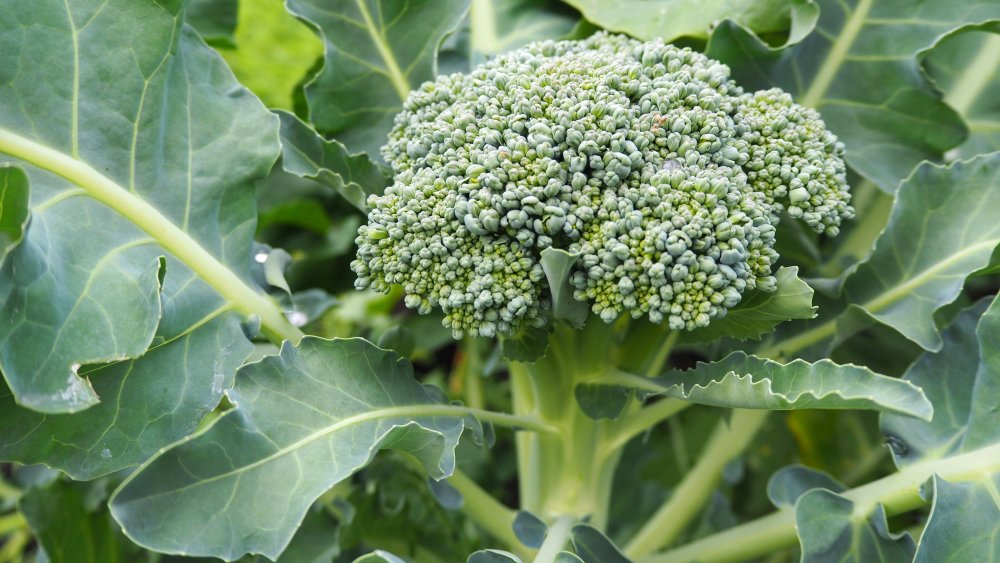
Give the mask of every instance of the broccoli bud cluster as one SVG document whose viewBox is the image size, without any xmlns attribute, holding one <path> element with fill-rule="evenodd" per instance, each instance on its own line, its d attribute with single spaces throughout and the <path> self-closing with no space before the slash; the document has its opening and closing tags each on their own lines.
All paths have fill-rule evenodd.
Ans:
<svg viewBox="0 0 1000 563">
<path fill-rule="evenodd" d="M 382 152 L 394 173 L 394 182 L 382 195 L 369 197 L 369 222 L 359 229 L 356 287 L 387 291 L 392 284 L 404 287 L 406 305 L 425 313 L 439 306 L 455 336 L 508 334 L 524 324 L 544 325 L 550 298 L 539 256 L 545 248 L 560 248 L 581 255 L 570 278 L 576 299 L 590 302 L 593 312 L 608 323 L 623 314 L 668 323 L 673 330 L 691 330 L 723 316 L 750 290 L 773 291 L 775 226 L 783 210 L 820 233 L 836 235 L 842 220 L 852 217 L 841 146 L 814 110 L 797 105 L 779 89 L 745 94 L 730 78 L 728 67 L 689 49 L 602 33 L 580 41 L 542 42 L 502 55 L 467 74 L 442 76 L 409 95 Z"/>
</svg>

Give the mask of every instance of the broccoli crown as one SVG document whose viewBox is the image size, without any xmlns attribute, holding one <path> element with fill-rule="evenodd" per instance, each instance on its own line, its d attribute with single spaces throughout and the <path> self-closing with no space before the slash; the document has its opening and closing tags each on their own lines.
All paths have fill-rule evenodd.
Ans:
<svg viewBox="0 0 1000 563">
<path fill-rule="evenodd" d="M 814 110 L 796 104 L 780 89 L 746 93 L 730 79 L 728 67 L 689 49 L 602 33 L 580 41 L 540 42 L 495 58 L 469 73 L 442 76 L 409 95 L 382 152 L 394 173 L 394 182 L 381 196 L 371 196 L 368 224 L 359 228 L 356 287 L 386 291 L 394 284 L 404 287 L 406 305 L 425 313 L 439 306 L 456 336 L 506 334 L 525 324 L 543 326 L 551 301 L 539 255 L 545 248 L 560 248 L 581 255 L 569 280 L 576 299 L 590 302 L 593 312 L 608 323 L 625 312 L 684 331 L 704 326 L 737 304 L 747 290 L 774 290 L 775 226 L 783 210 L 820 233 L 835 235 L 843 219 L 852 217 L 841 146 Z"/>
</svg>

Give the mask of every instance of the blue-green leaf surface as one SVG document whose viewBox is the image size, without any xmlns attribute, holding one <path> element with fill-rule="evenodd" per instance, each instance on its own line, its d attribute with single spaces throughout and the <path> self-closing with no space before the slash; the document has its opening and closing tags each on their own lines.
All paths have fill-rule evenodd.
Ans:
<svg viewBox="0 0 1000 563">
<path fill-rule="evenodd" d="M 817 409 L 870 409 L 929 419 L 934 411 L 920 388 L 906 381 L 879 375 L 864 367 L 853 365 L 839 365 L 828 359 L 810 363 L 800 359 L 785 363 L 749 356 L 742 352 L 734 352 L 719 361 L 699 364 L 693 369 L 682 371 L 675 370 L 644 385 L 645 389 L 698 403 L 731 408 L 750 408 L 779 410 L 808 408 Z"/>
<path fill-rule="evenodd" d="M 777 86 L 792 94 L 796 101 L 818 109 L 831 130 L 845 143 L 848 164 L 888 193 L 894 191 L 915 165 L 925 159 L 938 159 L 946 151 L 962 143 L 968 133 L 960 116 L 941 99 L 941 95 L 922 73 L 917 62 L 923 52 L 965 26 L 998 26 L 1000 15 L 993 0 L 960 0 L 952 2 L 912 2 L 908 0 L 818 0 L 820 15 L 816 30 L 791 47 L 774 49 L 735 22 L 725 21 L 713 32 L 707 54 L 728 63 L 741 86 L 757 89 Z"/>
<path fill-rule="evenodd" d="M 1000 31 L 994 32 L 971 32 L 948 38 L 930 52 L 924 61 L 924 65 L 930 75 L 945 93 L 944 100 L 963 117 L 969 130 L 969 137 L 964 143 L 949 153 L 948 157 L 969 158 L 975 155 L 1000 150 L 1000 108 L 996 103 L 1000 90 Z"/>
<path fill-rule="evenodd" d="M 712 2 L 704 2 L 696 0 L 649 0 L 638 2 L 627 0 L 563 0 L 581 11 L 588 20 L 609 30 L 622 32 L 646 40 L 662 37 L 667 42 L 682 37 L 694 37 L 705 38 L 718 21 L 729 18 L 739 22 L 758 32 L 773 32 L 785 30 L 790 24 L 790 11 L 800 10 L 810 14 L 814 21 L 816 9 L 812 2 L 799 2 L 787 0 L 719 0 Z M 796 14 L 797 18 L 805 18 L 807 14 Z"/>
<path fill-rule="evenodd" d="M 334 190 L 362 212 L 368 212 L 367 199 L 369 195 L 382 193 L 387 183 L 387 178 L 376 164 L 365 154 L 349 154 L 345 146 L 337 141 L 324 139 L 309 126 L 293 114 L 281 110 L 275 111 L 281 122 L 282 164 L 284 171 L 302 177 L 314 180 Z"/>
<path fill-rule="evenodd" d="M 236 406 L 205 431 L 163 452 L 130 476 L 111 500 L 112 512 L 132 540 L 157 551 L 235 559 L 247 553 L 259 553 L 274 559 L 283 551 L 315 498 L 368 463 L 379 449 L 390 448 L 407 451 L 421 461 L 432 479 L 447 477 L 455 468 L 454 450 L 465 426 L 461 415 L 443 416 L 450 407 L 437 403 L 437 396 L 414 379 L 411 365 L 394 353 L 382 350 L 361 339 L 330 341 L 308 337 L 297 347 L 285 344 L 280 354 L 242 368 L 228 397 Z"/>
<path fill-rule="evenodd" d="M 25 147 L 13 134 L 52 150 L 59 166 L 93 170 L 116 184 L 119 190 L 180 231 L 238 281 L 250 285 L 251 242 L 254 228 L 254 180 L 268 172 L 278 153 L 277 120 L 233 78 L 220 57 L 183 23 L 182 3 L 129 0 L 27 2 L 0 0 L 0 129 L 5 130 L 0 162 L 18 162 L 3 154 Z M 166 251 L 135 214 L 131 220 L 101 202 L 79 187 L 35 167 L 25 167 L 31 181 L 31 221 L 22 241 L 0 267 L 0 367 L 18 404 L 49 413 L 79 412 L 103 399 L 82 374 L 95 365 L 135 358 L 127 367 L 133 376 L 148 369 L 162 377 L 164 366 L 137 359 L 152 345 L 182 346 L 199 327 L 226 313 L 230 304 L 182 262 Z M 201 395 L 182 414 L 211 408 L 219 396 Z M 200 389 L 211 390 L 214 373 L 210 362 L 199 367 Z M 176 428 L 189 428 L 193 420 L 177 421 Z M 182 436 L 174 433 L 157 447 Z M 221 341 L 230 342 L 238 334 L 229 333 Z"/>
<path fill-rule="evenodd" d="M 795 519 L 803 561 L 823 563 L 905 563 L 912 560 L 914 551 L 914 541 L 908 533 L 896 535 L 890 532 L 884 510 L 878 506 L 871 515 L 859 513 L 855 505 L 851 500 L 825 489 L 813 489 L 802 496 L 796 504 Z"/>
<path fill-rule="evenodd" d="M 325 46 L 325 63 L 322 70 L 305 88 L 312 122 L 320 132 L 334 136 L 352 151 L 363 151 L 380 161 L 379 148 L 386 143 L 388 132 L 408 93 L 435 76 L 437 51 L 444 36 L 456 27 L 467 11 L 469 0 L 411 0 L 406 2 L 383 0 L 287 0 L 286 5 L 293 14 L 316 26 L 320 30 Z"/>
<path fill-rule="evenodd" d="M 138 360 L 120 362 L 92 369 L 83 374 L 92 378 L 95 390 L 103 399 L 101 403 L 82 412 L 73 414 L 43 414 L 16 405 L 10 391 L 0 384 L 0 459 L 29 463 L 43 463 L 63 471 L 75 479 L 87 480 L 125 468 L 137 466 L 165 445 L 190 434 L 205 415 L 219 403 L 224 390 L 232 385 L 234 374 L 253 349 L 240 328 L 241 322 L 237 315 L 230 313 L 212 319 L 177 339 L 156 344 Z"/>
<path fill-rule="evenodd" d="M 957 298 L 968 275 L 987 266 L 1000 241 L 1000 221 L 996 220 L 996 210 L 1000 208 L 1000 152 L 945 166 L 925 164 L 918 167 L 900 189 L 888 224 L 870 256 L 845 282 L 844 293 L 852 306 L 875 320 L 891 327 L 929 351 L 941 349 L 942 341 L 934 320 L 934 312 Z"/>
<path fill-rule="evenodd" d="M 929 520 L 919 542 L 916 560 L 921 562 L 952 561 L 996 561 L 1000 542 L 1000 452 L 1000 427 L 997 422 L 1000 393 L 1000 300 L 994 298 L 991 302 L 984 300 L 960 313 L 944 333 L 943 346 L 938 353 L 927 352 L 916 361 L 903 377 L 924 387 L 936 410 L 931 421 L 914 421 L 888 415 L 882 416 L 881 427 L 892 449 L 895 462 L 902 469 L 930 462 L 945 463 L 952 457 L 962 455 L 968 467 L 980 466 L 992 469 L 970 470 L 963 480 L 947 480 L 935 475 L 932 485 L 933 504 Z"/>
</svg>

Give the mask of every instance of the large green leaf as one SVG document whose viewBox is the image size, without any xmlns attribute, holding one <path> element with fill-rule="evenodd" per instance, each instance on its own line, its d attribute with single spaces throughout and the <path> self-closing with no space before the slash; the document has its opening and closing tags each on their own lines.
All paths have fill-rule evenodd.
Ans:
<svg viewBox="0 0 1000 563">
<path fill-rule="evenodd" d="M 337 141 L 326 141 L 308 125 L 292 114 L 284 111 L 275 111 L 281 121 L 282 165 L 285 172 L 313 180 L 333 189 L 361 211 L 368 213 L 367 199 L 370 194 L 381 194 L 388 182 L 382 170 L 365 154 L 350 155 L 344 145 Z"/>
<path fill-rule="evenodd" d="M 334 136 L 353 151 L 363 151 L 380 161 L 379 148 L 386 143 L 389 129 L 409 92 L 435 76 L 437 51 L 444 36 L 456 27 L 468 8 L 469 0 L 413 0 L 406 2 L 377 0 L 286 0 L 288 10 L 319 28 L 325 45 L 325 65 L 305 90 L 312 122 L 320 132 Z"/>
<path fill-rule="evenodd" d="M 822 563 L 905 563 L 911 561 L 914 551 L 914 540 L 906 533 L 897 535 L 890 532 L 884 510 L 878 506 L 870 516 L 864 513 L 849 499 L 825 489 L 812 489 L 797 500 L 795 507 L 795 519 L 803 561 Z"/>
<path fill-rule="evenodd" d="M 24 171 L 19 168 L 7 166 L 0 166 L 0 264 L 11 249 L 20 242 L 29 219 L 29 183 Z"/>
<path fill-rule="evenodd" d="M 44 414 L 16 405 L 10 392 L 0 382 L 0 459 L 29 463 L 42 463 L 61 470 L 75 479 L 87 480 L 125 468 L 139 465 L 162 447 L 192 433 L 205 414 L 218 405 L 224 390 L 232 385 L 234 374 L 253 349 L 241 330 L 239 317 L 231 312 L 221 314 L 173 340 L 156 344 L 138 360 L 119 362 L 88 371 L 85 375 L 93 381 L 94 389 L 104 400 L 83 412 L 72 414 Z"/>
<path fill-rule="evenodd" d="M 92 563 L 116 563 L 136 560 L 135 547 L 130 545 L 118 530 L 103 504 L 88 506 L 85 487 L 57 479 L 44 487 L 31 489 L 20 501 L 19 505 L 34 535 L 50 561 L 57 562 Z"/>
<path fill-rule="evenodd" d="M 712 2 L 705 2 L 697 0 L 647 0 L 639 2 L 632 0 L 563 0 L 581 11 L 588 20 L 609 30 L 623 32 L 641 39 L 653 39 L 661 36 L 667 42 L 684 36 L 705 38 L 718 21 L 728 18 L 739 22 L 758 32 L 775 32 L 785 30 L 789 24 L 789 12 L 793 5 L 806 3 L 787 0 L 719 0 Z"/>
<path fill-rule="evenodd" d="M 31 162 L 31 223 L 21 244 L 9 254 L 0 271 L 0 366 L 18 404 L 49 413 L 78 411 L 96 404 L 100 398 L 87 380 L 78 376 L 88 365 L 139 357 L 150 345 L 178 346 L 190 341 L 183 337 L 230 308 L 261 315 L 265 326 L 288 326 L 280 311 L 256 289 L 249 275 L 254 218 L 253 180 L 265 174 L 278 155 L 277 120 L 234 79 L 218 55 L 182 22 L 181 3 L 122 0 L 66 2 L 0 0 L 0 161 L 12 161 L 3 152 Z M 163 366 L 140 358 L 130 365 L 132 376 L 149 369 L 163 378 Z M 199 389 L 210 392 L 215 377 L 210 363 L 194 374 L 208 382 Z M 193 410 L 202 411 L 214 398 L 202 394 Z M 232 324 L 222 343 L 238 338 L 239 328 Z M 190 420 L 177 422 L 177 428 L 188 428 Z M 161 257 L 167 254 L 165 274 Z"/>
<path fill-rule="evenodd" d="M 922 53 L 957 30 L 970 25 L 998 25 L 1000 14 L 994 0 L 960 0 L 952 2 L 922 2 L 916 5 L 909 0 L 819 0 L 821 11 L 816 31 L 794 46 L 774 50 L 736 22 L 726 21 L 712 35 L 707 54 L 728 63 L 740 85 L 753 88 L 780 87 L 793 94 L 798 102 L 819 109 L 829 128 L 845 143 L 848 164 L 887 192 L 892 192 L 920 160 L 940 158 L 941 154 L 963 142 L 967 132 L 959 115 L 941 100 L 940 93 L 926 80 L 917 62 Z"/>
<path fill-rule="evenodd" d="M 844 290 L 849 303 L 872 318 L 891 327 L 928 350 L 940 350 L 942 342 L 933 318 L 935 312 L 958 296 L 967 276 L 988 265 L 995 248 L 1000 244 L 1000 222 L 996 221 L 995 210 L 1000 208 L 1000 152 L 943 167 L 927 163 L 918 167 L 901 187 L 888 224 L 870 256 L 845 282 Z"/>
<path fill-rule="evenodd" d="M 768 482 L 768 497 L 778 508 L 794 510 L 799 542 L 803 555 L 803 560 L 840 562 L 849 561 L 864 563 L 868 562 L 901 563 L 910 561 L 914 552 L 914 542 L 908 534 L 895 536 L 888 531 L 885 512 L 881 507 L 858 507 L 857 503 L 839 494 L 846 489 L 843 485 L 824 472 L 802 466 L 788 466 L 776 472 Z"/>
<path fill-rule="evenodd" d="M 914 563 L 926 563 L 975 561 L 985 563 L 994 563 L 1000 560 L 998 541 L 1000 534 L 1000 499 L 996 493 L 1000 488 L 1000 471 L 981 477 L 977 480 L 953 483 L 935 476 L 931 493 L 934 498 L 934 504 L 926 527 L 920 539 Z"/>
<path fill-rule="evenodd" d="M 972 32 L 946 39 L 929 54 L 923 63 L 929 74 L 945 92 L 945 101 L 963 116 L 969 129 L 969 139 L 947 156 L 966 158 L 979 154 L 1000 150 L 1000 107 L 995 103 L 1000 95 L 1000 33 Z"/>
<path fill-rule="evenodd" d="M 572 528 L 572 539 L 576 553 L 584 563 L 631 563 L 629 559 L 598 529 L 588 524 L 578 524 Z"/>
<path fill-rule="evenodd" d="M 719 361 L 699 364 L 690 370 L 674 370 L 661 377 L 650 379 L 612 376 L 609 383 L 634 386 L 641 390 L 703 404 L 723 407 L 782 410 L 795 409 L 870 409 L 928 419 L 932 414 L 932 407 L 920 388 L 908 382 L 879 375 L 864 367 L 852 365 L 839 365 L 826 359 L 811 363 L 801 360 L 783 363 L 747 355 L 742 352 L 734 352 Z"/>
<path fill-rule="evenodd" d="M 247 553 L 259 553 L 275 559 L 285 548 L 312 502 L 324 492 L 369 462 L 379 449 L 392 448 L 407 451 L 419 459 L 432 477 L 440 479 L 454 471 L 454 451 L 464 427 L 461 408 L 440 404 L 437 395 L 414 380 L 410 363 L 361 339 L 327 341 L 309 337 L 297 347 L 286 344 L 279 355 L 242 368 L 228 397 L 236 406 L 205 431 L 163 452 L 131 476 L 112 497 L 112 513 L 133 540 L 156 551 L 236 559 Z"/>
<path fill-rule="evenodd" d="M 682 333 L 682 340 L 686 342 L 700 342 L 711 341 L 726 337 L 735 338 L 741 340 L 756 339 L 773 330 L 776 325 L 789 320 L 814 318 L 816 309 L 812 304 L 813 291 L 808 284 L 797 277 L 798 267 L 782 267 L 776 272 L 777 286 L 773 292 L 754 291 L 736 306 L 728 311 L 725 317 L 713 321 L 706 327 L 689 332 Z"/>
<path fill-rule="evenodd" d="M 905 373 L 907 379 L 923 386 L 937 410 L 931 421 L 914 421 L 888 415 L 882 417 L 882 428 L 892 448 L 895 462 L 902 469 L 930 462 L 947 462 L 949 458 L 960 455 L 993 462 L 991 471 L 973 470 L 961 480 L 934 478 L 932 491 L 934 502 L 929 521 L 918 546 L 916 561 L 997 561 L 996 541 L 1000 531 L 1000 498 L 996 493 L 1000 485 L 1000 449 L 1000 428 L 997 424 L 997 406 L 1000 395 L 1000 299 L 995 298 L 987 310 L 985 300 L 962 312 L 946 330 L 942 349 L 936 353 L 927 352 Z"/>
</svg>

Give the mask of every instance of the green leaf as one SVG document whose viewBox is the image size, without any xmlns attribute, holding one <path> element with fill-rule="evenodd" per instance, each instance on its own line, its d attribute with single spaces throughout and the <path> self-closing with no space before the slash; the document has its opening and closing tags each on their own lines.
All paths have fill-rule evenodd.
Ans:
<svg viewBox="0 0 1000 563">
<path fill-rule="evenodd" d="M 308 125 L 290 112 L 275 111 L 281 121 L 282 167 L 286 172 L 316 181 L 331 188 L 364 213 L 368 213 L 367 199 L 369 195 L 382 193 L 387 184 L 387 179 L 383 171 L 364 154 L 350 155 L 344 145 L 334 140 L 325 140 Z"/>
<path fill-rule="evenodd" d="M 630 563 L 629 559 L 625 557 L 617 547 L 598 529 L 588 524 L 578 524 L 572 528 L 572 540 L 577 554 L 584 563 Z"/>
<path fill-rule="evenodd" d="M 580 383 L 575 386 L 574 391 L 576 400 L 581 410 L 588 416 L 595 419 L 609 419 L 614 420 L 620 417 L 634 395 L 634 390 L 628 386 L 614 385 L 608 385 L 597 383 Z"/>
<path fill-rule="evenodd" d="M 789 320 L 814 318 L 816 309 L 812 304 L 813 291 L 807 283 L 797 277 L 798 267 L 782 267 L 776 272 L 777 286 L 773 292 L 753 291 L 735 307 L 729 310 L 724 318 L 713 321 L 706 327 L 681 334 L 683 342 L 705 342 L 727 337 L 742 340 L 757 339 L 773 330 L 776 325 Z"/>
<path fill-rule="evenodd" d="M 0 166 L 0 265 L 9 251 L 21 241 L 29 220 L 29 183 L 26 174 L 19 168 L 7 166 Z"/>
<path fill-rule="evenodd" d="M 718 21 L 729 18 L 741 23 L 758 32 L 777 32 L 788 28 L 790 11 L 799 9 L 815 12 L 815 7 L 806 8 L 811 2 L 791 2 L 787 0 L 724 0 L 707 3 L 696 0 L 652 0 L 641 2 L 625 0 L 563 0 L 581 11 L 588 20 L 612 31 L 623 32 L 638 38 L 649 40 L 659 37 L 668 42 L 681 37 L 706 38 L 712 28 Z"/>
<path fill-rule="evenodd" d="M 1000 441 L 1000 431 L 996 423 L 997 398 L 1000 394 L 1000 299 L 995 298 L 988 306 L 985 300 L 963 311 L 944 332 L 944 347 L 937 353 L 924 353 L 905 374 L 906 379 L 925 386 L 928 396 L 937 407 L 932 421 L 917 423 L 887 415 L 882 418 L 882 430 L 893 449 L 894 462 L 901 468 L 928 461 L 943 460 L 961 454 L 989 456 Z M 1000 504 L 996 492 L 1000 486 L 1000 471 L 972 473 L 963 482 L 950 482 L 935 476 L 933 480 L 933 505 L 930 518 L 918 547 L 916 561 L 966 560 L 991 561 L 995 553 L 995 539 L 1000 527 Z"/>
<path fill-rule="evenodd" d="M 524 546 L 536 549 L 541 546 L 548 528 L 547 524 L 541 519 L 529 511 L 519 510 L 516 514 L 513 523 L 513 529 L 514 533 Z"/>
<path fill-rule="evenodd" d="M 111 518 L 102 505 L 96 510 L 87 508 L 82 487 L 59 479 L 44 487 L 31 489 L 21 499 L 19 505 L 34 535 L 50 560 L 56 562 L 70 561 L 81 563 L 112 563 L 136 560 L 131 552 L 133 548 L 115 527 Z"/>
<path fill-rule="evenodd" d="M 1000 486 L 1000 472 L 968 482 L 952 483 L 937 476 L 933 477 L 933 490 L 934 504 L 928 521 L 919 543 L 914 563 L 935 563 L 945 561 L 972 561 L 990 563 L 1000 560 L 1000 553 L 997 548 L 997 538 L 1000 534 L 1000 499 L 996 496 Z"/>
<path fill-rule="evenodd" d="M 550 326 L 536 327 L 529 325 L 522 325 L 514 334 L 500 337 L 501 353 L 505 359 L 518 362 L 533 362 L 546 354 L 549 346 Z"/>
<path fill-rule="evenodd" d="M 936 406 L 934 418 L 928 422 L 917 422 L 886 415 L 881 420 L 882 430 L 893 451 L 894 462 L 902 469 L 926 462 L 946 462 L 950 458 L 962 454 L 985 460 L 996 459 L 996 447 L 1000 442 L 1000 430 L 996 423 L 997 398 L 1000 394 L 1000 299 L 994 298 L 991 303 L 985 299 L 960 313 L 944 333 L 940 352 L 925 352 L 903 377 L 925 387 L 928 397 Z M 1000 527 L 1000 504 L 996 492 L 1000 486 L 1000 471 L 994 463 L 993 471 L 971 471 L 964 479 L 949 481 L 937 476 L 933 477 L 933 504 L 930 517 L 919 544 L 915 561 L 926 562 L 947 560 L 992 561 L 996 554 L 995 543 Z"/>
<path fill-rule="evenodd" d="M 569 35 L 580 20 L 572 9 L 547 0 L 472 0 L 468 16 L 455 33 L 446 38 L 439 53 L 439 73 L 466 72 L 496 55 L 522 47 L 532 42 L 549 39 L 560 39 Z"/>
<path fill-rule="evenodd" d="M 447 481 L 443 480 L 428 479 L 427 482 L 429 490 L 441 506 L 449 510 L 458 510 L 463 506 L 464 502 L 463 494 Z"/>
<path fill-rule="evenodd" d="M 555 319 L 565 321 L 575 328 L 581 328 L 587 319 L 589 312 L 589 305 L 585 302 L 576 300 L 573 296 L 574 291 L 569 282 L 569 278 L 572 273 L 572 268 L 581 256 L 564 250 L 549 247 L 543 250 L 540 255 L 540 261 L 548 283 L 552 300 L 553 315 Z"/>
<path fill-rule="evenodd" d="M 436 396 L 414 379 L 410 363 L 361 339 L 329 341 L 307 336 L 297 347 L 286 344 L 279 355 L 242 368 L 228 397 L 237 407 L 223 415 L 209 429 L 161 453 L 126 480 L 111 499 L 112 512 L 129 536 L 138 543 L 160 552 L 212 556 L 232 560 L 248 553 L 259 553 L 274 559 L 283 551 L 315 498 L 368 463 L 379 449 L 392 448 L 408 452 L 421 461 L 432 479 L 446 478 L 455 468 L 454 450 L 463 431 L 465 409 L 436 403 Z"/>
<path fill-rule="evenodd" d="M 804 494 L 796 503 L 795 520 L 801 548 L 803 561 L 822 563 L 867 563 L 871 562 L 894 563 L 910 562 L 914 552 L 914 542 L 908 533 L 894 535 L 889 530 L 884 510 L 879 506 L 872 515 L 859 514 L 855 504 L 851 500 L 825 489 L 815 489 Z"/>
<path fill-rule="evenodd" d="M 1000 244 L 1000 225 L 993 210 L 1000 209 L 1000 152 L 943 167 L 926 163 L 917 168 L 901 187 L 888 224 L 870 256 L 845 282 L 844 292 L 853 308 L 882 323 L 888 325 L 927 350 L 939 350 L 943 344 L 934 320 L 934 312 L 955 300 L 969 275 L 988 265 L 995 248 Z"/>
<path fill-rule="evenodd" d="M 800 359 L 785 363 L 749 356 L 742 352 L 733 352 L 721 360 L 709 363 L 699 363 L 695 368 L 684 371 L 674 370 L 643 385 L 646 390 L 697 403 L 730 408 L 749 408 L 779 410 L 802 409 L 869 409 L 929 419 L 934 411 L 920 388 L 908 382 L 876 374 L 867 368 L 853 365 L 839 365 L 827 359 L 811 363 Z"/>
<path fill-rule="evenodd" d="M 210 44 L 222 47 L 230 47 L 235 45 L 235 32 L 238 18 L 239 0 L 188 0 L 185 18 L 188 24 L 194 27 L 205 40 Z"/>
<path fill-rule="evenodd" d="M 406 2 L 387 2 L 383 0 L 286 0 L 288 11 L 319 28 L 325 47 L 325 63 L 322 70 L 305 88 L 311 119 L 321 133 L 335 136 L 351 150 L 367 152 L 373 159 L 380 160 L 379 149 L 385 143 L 395 115 L 411 90 L 435 77 L 437 51 L 444 36 L 456 27 L 468 9 L 469 0 L 414 0 Z"/>
<path fill-rule="evenodd" d="M 522 563 L 522 560 L 512 553 L 505 551 L 493 549 L 487 549 L 474 552 L 468 558 L 466 563 Z"/>
<path fill-rule="evenodd" d="M 904 379 L 922 388 L 930 401 L 936 406 L 932 421 L 918 421 L 908 417 L 885 415 L 881 418 L 881 429 L 891 447 L 895 463 L 901 468 L 926 460 L 940 459 L 974 449 L 974 444 L 965 445 L 971 426 L 984 427 L 987 420 L 977 421 L 978 413 L 974 411 L 975 393 L 978 387 L 989 387 L 987 380 L 1000 379 L 998 375 L 985 370 L 980 372 L 980 344 L 977 339 L 976 330 L 981 318 L 986 322 L 995 315 L 1000 318 L 1000 310 L 994 311 L 990 317 L 982 317 L 989 301 L 984 300 L 960 313 L 943 333 L 943 346 L 938 353 L 926 352 L 904 373 Z"/>
<path fill-rule="evenodd" d="M 9 254 L 0 271 L 0 366 L 18 403 L 48 413 L 79 411 L 96 404 L 100 398 L 87 380 L 78 376 L 88 365 L 140 357 L 151 344 L 187 341 L 180 338 L 228 308 L 262 316 L 264 325 L 294 337 L 279 309 L 256 288 L 249 274 L 254 215 L 253 181 L 267 173 L 277 156 L 277 120 L 235 80 L 219 56 L 182 22 L 181 4 L 111 0 L 104 3 L 0 0 L 0 162 L 30 162 L 32 220 L 21 243 Z M 139 359 L 131 365 L 133 375 L 147 369 L 162 370 Z M 201 366 L 200 377 L 213 381 L 211 366 Z"/>
<path fill-rule="evenodd" d="M 967 140 L 948 155 L 960 158 L 968 158 L 975 155 L 1000 150 L 1000 110 L 994 102 L 1000 94 L 1000 37 L 997 33 L 971 32 L 948 38 L 933 49 L 924 61 L 924 65 L 930 75 L 945 93 L 945 101 L 965 119 L 970 134 Z"/>
<path fill-rule="evenodd" d="M 288 546 L 276 563 L 329 563 L 340 554 L 340 529 L 324 509 L 317 510 L 315 506 L 307 515 Z"/>
<path fill-rule="evenodd" d="M 0 459 L 29 463 L 44 463 L 65 472 L 74 479 L 87 480 L 140 464 L 164 446 L 185 437 L 195 430 L 200 420 L 218 404 L 224 391 L 232 385 L 234 375 L 253 348 L 243 333 L 239 317 L 231 312 L 211 318 L 187 333 L 155 345 L 139 359 L 102 366 L 86 373 L 92 379 L 95 391 L 105 400 L 95 406 L 77 414 L 43 414 L 16 405 L 10 392 L 0 382 L 0 425 L 4 430 L 0 437 Z"/>
<path fill-rule="evenodd" d="M 767 491 L 768 498 L 777 508 L 781 508 L 794 506 L 797 500 L 806 493 L 815 489 L 823 489 L 835 493 L 842 492 L 846 487 L 826 473 L 801 465 L 792 465 L 783 468 L 774 473 L 768 482 Z"/>
<path fill-rule="evenodd" d="M 941 100 L 940 92 L 919 72 L 918 61 L 922 53 L 961 28 L 999 20 L 994 0 L 961 0 L 954 2 L 925 2 L 915 7 L 910 0 L 818 0 L 821 9 L 817 30 L 789 48 L 773 49 L 735 22 L 724 21 L 711 36 L 707 53 L 730 66 L 738 83 L 747 88 L 780 87 L 794 96 L 799 103 L 819 109 L 829 128 L 845 143 L 848 164 L 890 194 L 920 161 L 938 159 L 944 152 L 962 143 L 968 133 L 959 115 Z"/>
<path fill-rule="evenodd" d="M 406 563 L 406 561 L 388 552 L 381 550 L 377 550 L 373 552 L 354 559 L 353 563 Z"/>
</svg>

